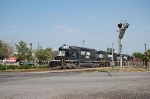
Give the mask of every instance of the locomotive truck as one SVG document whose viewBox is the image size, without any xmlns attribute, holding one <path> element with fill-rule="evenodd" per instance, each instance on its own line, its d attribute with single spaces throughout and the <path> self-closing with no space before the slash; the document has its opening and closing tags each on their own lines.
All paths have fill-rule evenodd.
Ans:
<svg viewBox="0 0 150 99">
<path fill-rule="evenodd" d="M 52 68 L 59 69 L 68 68 L 72 68 L 89 67 L 95 67 L 106 66 L 110 66 L 112 61 L 112 53 L 110 52 L 102 51 L 98 51 L 94 49 L 83 47 L 74 46 L 70 46 L 63 44 L 65 45 L 63 45 L 59 48 L 54 60 L 51 60 L 49 64 L 50 67 Z M 118 56 L 118 54 L 114 53 L 114 61 L 115 65 L 118 65 L 119 64 L 117 60 Z M 123 58 L 122 57 L 123 61 L 127 61 L 127 56 L 123 55 L 122 54 Z"/>
</svg>

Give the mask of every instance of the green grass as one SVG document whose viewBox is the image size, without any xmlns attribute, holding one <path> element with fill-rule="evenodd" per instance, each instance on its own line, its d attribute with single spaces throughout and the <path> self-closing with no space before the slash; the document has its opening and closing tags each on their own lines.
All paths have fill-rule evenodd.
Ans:
<svg viewBox="0 0 150 99">
<path fill-rule="evenodd" d="M 5 70 L 9 71 L 7 70 L 13 71 L 11 70 L 16 70 L 23 69 L 21 70 L 28 69 L 49 69 L 49 67 L 44 65 L 42 66 L 37 66 L 23 65 L 22 66 L 16 65 L 6 65 L 0 64 L 0 71 L 7 71 Z"/>
<path fill-rule="evenodd" d="M 97 71 L 99 72 L 105 72 L 112 71 L 112 67 L 104 67 L 101 69 Z"/>
<path fill-rule="evenodd" d="M 150 69 L 149 68 L 145 68 L 139 67 L 141 68 L 135 67 L 127 67 L 122 71 L 131 72 L 145 72 L 150 71 Z"/>
<path fill-rule="evenodd" d="M 7 71 L 44 71 L 51 70 L 49 67 L 44 65 L 38 66 L 23 65 L 22 66 L 16 65 L 6 65 L 0 64 L 0 71 L 6 71 L 6 67 L 7 69 Z M 112 67 L 102 67 L 101 69 L 97 70 L 99 72 L 121 72 L 119 71 L 124 72 L 145 72 L 150 71 L 150 68 L 141 68 L 143 67 L 140 68 L 132 66 L 127 66 L 123 69 L 121 71 L 119 66 L 115 66 L 114 69 L 114 71 L 112 69 Z M 91 72 L 96 70 L 81 70 L 78 72 Z"/>
<path fill-rule="evenodd" d="M 117 72 L 121 72 L 119 71 L 124 72 L 145 72 L 150 71 L 150 68 L 145 68 L 139 67 L 141 68 L 137 67 L 129 66 L 124 68 L 123 67 L 121 71 L 119 66 L 115 66 L 114 71 Z M 113 72 L 112 67 L 102 67 L 104 68 L 97 71 L 100 72 L 112 72 L 112 70 Z"/>
</svg>

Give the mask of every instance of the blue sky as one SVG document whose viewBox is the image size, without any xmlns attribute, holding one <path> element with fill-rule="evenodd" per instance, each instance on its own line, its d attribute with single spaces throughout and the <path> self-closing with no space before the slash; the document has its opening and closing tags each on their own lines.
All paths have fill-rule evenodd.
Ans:
<svg viewBox="0 0 150 99">
<path fill-rule="evenodd" d="M 85 46 L 89 48 L 93 48 L 99 50 L 106 50 L 109 46 L 110 48 L 113 41 L 114 47 L 118 52 L 118 39 L 119 33 L 115 31 L 118 30 L 117 24 L 119 24 L 122 19 L 125 19 L 130 25 L 126 31 L 123 40 L 122 38 L 123 48 L 123 53 L 127 54 L 131 54 L 134 52 L 144 52 L 144 44 L 146 43 L 148 49 L 150 49 L 150 45 L 149 41 L 150 37 L 150 0 L 0 0 L 0 39 L 4 40 L 10 38 L 14 40 L 14 43 L 17 43 L 20 39 L 27 43 L 32 43 L 34 49 L 37 49 L 39 43 L 44 48 L 50 47 L 54 49 L 58 49 L 62 44 L 66 44 L 72 46 L 82 46 L 82 41 L 85 40 Z"/>
</svg>

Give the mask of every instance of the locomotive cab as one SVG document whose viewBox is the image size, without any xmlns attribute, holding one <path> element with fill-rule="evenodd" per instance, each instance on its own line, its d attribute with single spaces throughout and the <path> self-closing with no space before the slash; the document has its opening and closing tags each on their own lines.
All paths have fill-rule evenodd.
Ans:
<svg viewBox="0 0 150 99">
<path fill-rule="evenodd" d="M 62 59 L 64 56 L 67 60 L 69 56 L 69 46 L 65 45 L 64 45 L 60 47 L 58 52 L 56 54 L 55 60 L 62 60 Z"/>
</svg>

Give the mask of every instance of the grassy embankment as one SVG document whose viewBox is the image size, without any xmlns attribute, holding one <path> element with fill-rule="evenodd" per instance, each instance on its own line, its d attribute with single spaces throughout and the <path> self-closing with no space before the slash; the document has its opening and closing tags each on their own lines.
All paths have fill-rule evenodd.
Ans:
<svg viewBox="0 0 150 99">
<path fill-rule="evenodd" d="M 101 72 L 145 72 L 150 71 L 150 68 L 138 67 L 130 66 L 126 66 L 124 69 L 123 67 L 121 71 L 119 66 L 118 66 L 113 69 L 115 70 L 112 70 L 112 67 L 104 67 L 104 68 L 97 71 Z"/>
<path fill-rule="evenodd" d="M 30 72 L 35 71 L 47 71 L 52 70 L 47 66 L 33 66 L 25 65 L 21 66 L 17 65 L 6 65 L 0 64 L 0 71 L 9 71 L 7 72 L 12 71 L 20 72 L 19 71 L 23 72 L 32 71 Z M 146 68 L 142 67 L 138 68 L 140 67 L 128 66 L 127 66 L 121 70 L 120 71 L 120 67 L 119 66 L 115 66 L 114 70 L 112 70 L 112 67 L 103 67 L 99 69 L 91 69 L 93 68 L 85 70 L 84 69 L 80 70 L 79 71 L 78 69 L 74 71 L 86 72 L 84 71 L 89 72 L 95 71 L 102 72 L 145 72 L 150 71 L 150 68 Z"/>
</svg>

